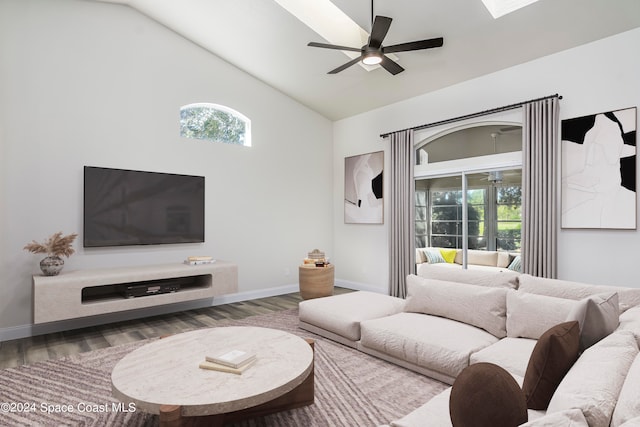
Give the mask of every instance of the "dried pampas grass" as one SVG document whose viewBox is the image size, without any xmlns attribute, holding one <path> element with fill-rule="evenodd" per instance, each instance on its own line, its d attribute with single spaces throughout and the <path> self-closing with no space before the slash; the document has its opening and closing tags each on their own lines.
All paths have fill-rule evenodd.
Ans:
<svg viewBox="0 0 640 427">
<path fill-rule="evenodd" d="M 48 238 L 45 242 L 41 243 L 33 241 L 22 248 L 36 254 L 43 253 L 47 254 L 49 256 L 68 257 L 74 253 L 75 251 L 72 246 L 73 242 L 78 235 L 74 233 L 63 237 L 62 232 L 57 232 Z"/>
</svg>

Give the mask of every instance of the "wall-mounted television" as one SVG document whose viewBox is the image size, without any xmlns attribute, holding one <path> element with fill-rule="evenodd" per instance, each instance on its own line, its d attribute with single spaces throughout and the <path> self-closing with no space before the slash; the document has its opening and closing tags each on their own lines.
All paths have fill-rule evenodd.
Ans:
<svg viewBox="0 0 640 427">
<path fill-rule="evenodd" d="M 205 179 L 201 176 L 197 176 L 84 166 L 84 247 L 99 247 L 133 245 L 144 245 L 204 242 L 204 195 Z"/>
</svg>

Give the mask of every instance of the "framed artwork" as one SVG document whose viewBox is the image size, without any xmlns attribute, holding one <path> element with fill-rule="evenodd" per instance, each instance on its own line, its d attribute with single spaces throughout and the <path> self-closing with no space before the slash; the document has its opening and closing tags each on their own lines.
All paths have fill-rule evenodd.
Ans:
<svg viewBox="0 0 640 427">
<path fill-rule="evenodd" d="M 379 151 L 345 158 L 345 168 L 344 219 L 345 223 L 364 224 L 383 224 L 383 179 L 384 151 Z"/>
<path fill-rule="evenodd" d="M 562 167 L 561 175 L 562 209 L 561 228 L 601 229 L 636 229 L 636 152 L 637 107 L 563 120 L 561 131 Z"/>
</svg>

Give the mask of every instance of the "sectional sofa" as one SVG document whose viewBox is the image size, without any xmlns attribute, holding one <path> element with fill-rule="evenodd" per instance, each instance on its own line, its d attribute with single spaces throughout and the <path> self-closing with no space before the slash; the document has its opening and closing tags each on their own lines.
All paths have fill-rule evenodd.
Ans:
<svg viewBox="0 0 640 427">
<path fill-rule="evenodd" d="M 525 376 L 531 378 L 531 366 L 539 339 L 555 326 L 569 320 L 578 321 L 581 354 L 549 393 L 545 409 L 528 409 L 527 427 L 552 426 L 628 427 L 640 425 L 640 288 L 600 286 L 491 271 L 458 270 L 444 279 L 443 269 L 423 269 L 420 275 L 407 276 L 407 300 L 375 293 L 356 292 L 300 302 L 300 327 L 451 385 L 469 365 L 485 362 L 503 367 L 522 387 Z M 451 426 L 449 411 L 450 388 L 403 418 L 389 421 L 393 427 Z"/>
</svg>

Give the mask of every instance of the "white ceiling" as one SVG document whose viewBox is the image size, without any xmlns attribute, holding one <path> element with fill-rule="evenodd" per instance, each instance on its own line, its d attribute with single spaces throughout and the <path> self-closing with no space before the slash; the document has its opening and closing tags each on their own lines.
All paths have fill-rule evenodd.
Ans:
<svg viewBox="0 0 640 427">
<path fill-rule="evenodd" d="M 264 82 L 332 120 L 344 118 L 596 40 L 640 26 L 640 0 L 541 0 L 518 11 L 494 20 L 480 0 L 376 0 L 375 14 L 394 18 L 383 44 L 388 45 L 442 36 L 445 40 L 442 48 L 396 54 L 399 62 L 406 70 L 394 77 L 380 67 L 370 72 L 357 65 L 333 76 L 325 73 L 350 60 L 341 51 L 307 47 L 308 41 L 327 42 L 272 0 L 100 0 L 130 6 Z M 364 29 L 370 30 L 371 0 L 332 0 L 335 4 Z"/>
</svg>

